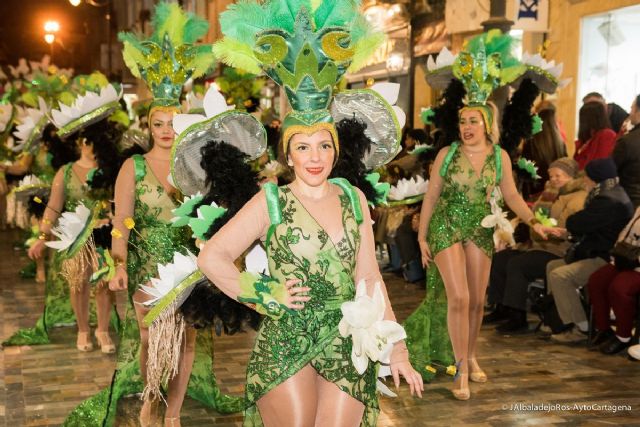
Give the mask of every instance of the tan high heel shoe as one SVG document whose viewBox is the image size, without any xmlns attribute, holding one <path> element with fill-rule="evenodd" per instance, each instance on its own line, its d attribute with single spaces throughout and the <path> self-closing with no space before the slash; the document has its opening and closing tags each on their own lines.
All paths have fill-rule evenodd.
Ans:
<svg viewBox="0 0 640 427">
<path fill-rule="evenodd" d="M 95 336 L 102 353 L 108 354 L 115 353 L 116 349 L 115 345 L 112 341 L 110 337 L 108 332 L 102 332 L 95 330 Z"/>
<path fill-rule="evenodd" d="M 181 427 L 180 418 L 178 417 L 174 417 L 176 418 L 164 418 L 164 426 L 167 427 Z"/>
<path fill-rule="evenodd" d="M 90 336 L 90 332 L 78 332 L 77 337 L 77 341 L 76 346 L 79 351 L 85 352 L 89 352 L 93 350 L 93 344 L 91 341 Z"/>
<path fill-rule="evenodd" d="M 143 403 L 139 416 L 139 423 L 141 427 L 157 427 L 159 423 L 158 422 L 158 401 L 156 400 L 152 401 L 148 400 Z"/>
<path fill-rule="evenodd" d="M 483 383 L 487 382 L 488 378 L 486 374 L 479 366 L 475 358 L 469 360 L 469 371 L 470 369 L 469 379 L 474 382 Z"/>
<path fill-rule="evenodd" d="M 451 391 L 455 399 L 464 401 L 470 399 L 470 390 L 468 385 L 468 381 L 462 381 L 467 379 L 468 374 L 459 374 L 460 382 L 460 386 L 463 382 L 467 383 L 465 387 L 458 386 L 457 389 L 455 384 Z"/>
</svg>

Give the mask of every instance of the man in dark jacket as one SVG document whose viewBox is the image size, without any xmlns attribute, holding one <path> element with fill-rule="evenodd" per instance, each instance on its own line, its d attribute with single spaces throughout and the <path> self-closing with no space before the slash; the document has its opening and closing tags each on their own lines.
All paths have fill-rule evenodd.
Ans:
<svg viewBox="0 0 640 427">
<path fill-rule="evenodd" d="M 585 188 L 591 188 L 583 210 L 571 215 L 566 222 L 566 230 L 558 229 L 557 234 L 569 233 L 574 243 L 573 259 L 568 263 L 564 260 L 551 261 L 547 266 L 547 290 L 553 297 L 560 317 L 564 324 L 572 324 L 575 326 L 562 333 L 552 335 L 552 341 L 564 343 L 573 343 L 585 340 L 588 323 L 580 298 L 576 290 L 586 285 L 591 274 L 609 262 L 609 253 L 616 241 L 619 234 L 631 218 L 634 211 L 632 203 L 623 188 L 619 185 L 615 162 L 610 158 L 592 160 L 585 168 Z"/>
<path fill-rule="evenodd" d="M 636 209 L 640 204 L 640 94 L 635 99 L 632 105 L 629 120 L 632 126 L 634 126 L 632 130 L 617 141 L 612 156 L 616 164 L 621 185 L 630 197 L 631 201 Z"/>
</svg>

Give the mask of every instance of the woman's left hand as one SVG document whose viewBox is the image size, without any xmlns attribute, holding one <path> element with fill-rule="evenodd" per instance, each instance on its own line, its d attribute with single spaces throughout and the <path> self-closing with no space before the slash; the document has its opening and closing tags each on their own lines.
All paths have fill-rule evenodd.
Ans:
<svg viewBox="0 0 640 427">
<path fill-rule="evenodd" d="M 422 398 L 422 391 L 424 391 L 424 386 L 422 377 L 412 366 L 408 360 L 391 363 L 391 371 L 396 388 L 400 387 L 400 374 L 404 377 L 410 387 L 411 395 L 416 395 Z"/>
<path fill-rule="evenodd" d="M 555 229 L 556 228 L 552 227 L 545 226 L 539 223 L 537 223 L 532 226 L 533 231 L 537 233 L 542 239 L 547 240 L 548 238 L 548 234 L 556 235 Z"/>
</svg>

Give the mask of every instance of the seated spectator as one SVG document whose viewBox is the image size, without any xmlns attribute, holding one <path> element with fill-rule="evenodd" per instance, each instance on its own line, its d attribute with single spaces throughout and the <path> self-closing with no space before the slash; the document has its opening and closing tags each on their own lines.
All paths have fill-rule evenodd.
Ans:
<svg viewBox="0 0 640 427">
<path fill-rule="evenodd" d="M 588 102 L 581 107 L 579 114 L 579 122 L 578 139 L 575 143 L 576 150 L 574 156 L 579 165 L 580 170 L 584 169 L 587 163 L 593 160 L 608 157 L 612 154 L 615 145 L 616 133 L 610 129 L 610 124 L 603 104 L 599 102 Z"/>
<path fill-rule="evenodd" d="M 617 104 L 613 103 L 607 103 L 604 97 L 600 93 L 596 92 L 592 92 L 583 97 L 583 104 L 590 102 L 600 102 L 605 106 L 608 118 L 612 129 L 616 134 L 620 133 L 621 127 L 628 115 L 626 111 L 622 107 Z"/>
<path fill-rule="evenodd" d="M 603 354 L 614 354 L 623 350 L 631 345 L 631 334 L 636 313 L 638 296 L 640 295 L 640 265 L 637 258 L 633 264 L 624 262 L 625 260 L 607 264 L 591 275 L 588 284 L 589 297 L 593 310 L 594 321 L 597 332 L 591 344 L 593 348 L 598 347 Z M 640 208 L 638 208 L 634 216 L 618 237 L 618 242 L 624 241 L 640 249 Z M 612 308 L 615 315 L 615 333 L 611 328 L 610 312 Z"/>
<path fill-rule="evenodd" d="M 638 95 L 633 102 L 631 108 L 631 112 L 629 116 L 629 121 L 633 128 L 616 142 L 612 157 L 616 163 L 621 186 L 625 189 L 635 207 L 640 206 L 640 95 Z"/>
<path fill-rule="evenodd" d="M 552 238 L 546 241 L 540 239 L 536 233 L 531 233 L 532 244 L 527 250 L 508 249 L 496 253 L 492 262 L 488 294 L 490 301 L 497 304 L 494 312 L 485 316 L 484 322 L 488 323 L 508 319 L 506 323 L 498 326 L 496 330 L 501 333 L 514 333 L 528 330 L 526 315 L 526 305 L 528 284 L 537 279 L 545 277 L 546 266 L 548 262 L 562 257 L 570 244 L 564 239 Z M 564 227 L 567 217 L 582 209 L 587 195 L 581 179 L 575 179 L 578 172 L 577 162 L 567 157 L 563 157 L 551 163 L 548 172 L 549 180 L 545 186 L 546 189 L 533 207 L 534 212 L 541 210 L 548 216 L 557 220 L 559 227 Z"/>
<path fill-rule="evenodd" d="M 615 164 L 611 158 L 592 160 L 586 165 L 585 188 L 590 189 L 584 209 L 570 216 L 566 222 L 566 229 L 558 228 L 553 233 L 559 236 L 571 235 L 575 243 L 567 252 L 564 260 L 555 260 L 547 263 L 547 289 L 554 299 L 559 316 L 564 324 L 575 325 L 562 333 L 552 335 L 551 339 L 556 342 L 565 343 L 573 343 L 585 340 L 588 327 L 588 321 L 577 290 L 586 285 L 592 273 L 608 263 L 609 253 L 620 233 L 633 214 L 633 208 L 628 196 L 618 182 Z"/>
</svg>

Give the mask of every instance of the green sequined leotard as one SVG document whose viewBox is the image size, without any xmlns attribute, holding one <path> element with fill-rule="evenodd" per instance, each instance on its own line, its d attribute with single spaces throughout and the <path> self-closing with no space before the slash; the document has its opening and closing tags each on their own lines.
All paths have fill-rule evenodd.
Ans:
<svg viewBox="0 0 640 427">
<path fill-rule="evenodd" d="M 55 326 L 70 325 L 75 325 L 75 318 L 70 301 L 70 292 L 68 284 L 59 273 L 61 261 L 58 251 L 55 251 L 49 263 L 45 287 L 45 305 L 43 314 L 38 320 L 33 328 L 27 328 L 19 330 L 6 341 L 2 345 L 33 345 L 50 343 L 48 329 Z M 72 211 L 84 197 L 83 185 L 80 179 L 72 170 L 73 163 L 67 163 L 63 168 L 63 178 L 65 198 L 64 211 Z"/>
<path fill-rule="evenodd" d="M 263 424 L 255 402 L 273 388 L 309 364 L 325 379 L 335 384 L 343 391 L 365 404 L 362 426 L 375 426 L 379 408 L 376 393 L 376 368 L 372 363 L 362 376 L 356 372 L 351 359 L 352 339 L 339 336 L 338 325 L 342 317 L 340 309 L 342 303 L 353 299 L 355 295 L 354 275 L 360 239 L 360 234 L 354 208 L 359 209 L 359 201 L 353 188 L 344 180 L 331 180 L 344 190 L 340 198 L 344 236 L 338 243 L 332 242 L 327 233 L 309 213 L 288 187 L 277 187 L 271 184 L 265 186 L 271 225 L 267 234 L 266 243 L 270 274 L 282 282 L 295 276 L 311 288 L 310 294 L 311 298 L 303 310 L 285 314 L 279 319 L 265 318 L 258 333 L 247 369 L 246 397 L 249 407 L 245 414 L 244 426 L 258 426 Z"/>
<path fill-rule="evenodd" d="M 479 176 L 459 148 L 459 143 L 455 142 L 450 148 L 439 172 L 443 179 L 442 190 L 430 220 L 427 239 L 432 256 L 459 242 L 472 241 L 491 258 L 494 248 L 493 237 L 493 229 L 484 228 L 479 224 L 485 216 L 490 214 L 489 196 L 501 177 L 501 153 L 498 144 L 487 156 Z M 407 319 L 404 324 L 407 335 L 406 343 L 409 351 L 411 363 L 422 375 L 425 380 L 430 380 L 435 374 L 425 368 L 433 364 L 435 368 L 445 367 L 455 362 L 447 328 L 447 302 L 444 284 L 435 263 L 431 263 L 428 268 L 426 283 L 427 290 L 425 299 L 421 304 Z"/>
<path fill-rule="evenodd" d="M 141 155 L 133 155 L 136 189 L 134 212 L 135 231 L 130 232 L 127 261 L 129 299 L 125 318 L 119 334 L 120 342 L 118 347 L 117 366 L 110 386 L 79 405 L 65 420 L 64 426 L 110 426 L 114 424 L 118 400 L 122 397 L 143 392 L 143 383 L 140 373 L 139 361 L 140 335 L 133 305 L 132 297 L 140 284 L 144 284 L 157 274 L 157 264 L 171 261 L 175 251 L 192 250 L 192 240 L 185 228 L 176 228 L 171 226 L 172 210 L 179 205 L 166 192 Z M 222 413 L 240 412 L 244 407 L 242 398 L 223 395 L 218 388 L 213 371 L 213 347 L 211 331 L 207 329 L 198 333 L 196 345 L 196 353 L 187 392 L 189 396 Z"/>
</svg>

